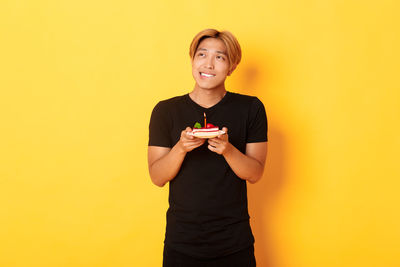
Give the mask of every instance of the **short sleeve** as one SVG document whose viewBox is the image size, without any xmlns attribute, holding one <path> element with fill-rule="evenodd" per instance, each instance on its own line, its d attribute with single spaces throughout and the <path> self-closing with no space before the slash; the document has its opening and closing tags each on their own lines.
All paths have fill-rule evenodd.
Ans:
<svg viewBox="0 0 400 267">
<path fill-rule="evenodd" d="M 168 113 L 167 107 L 160 101 L 154 108 L 151 115 L 149 126 L 149 140 L 148 144 L 149 146 L 172 147 L 170 135 L 170 127 L 171 129 Z"/>
<path fill-rule="evenodd" d="M 268 126 L 266 112 L 263 103 L 257 98 L 255 98 L 252 103 L 250 108 L 249 115 L 249 119 L 246 144 L 247 143 L 263 142 L 268 141 L 267 131 L 268 133 Z"/>
</svg>

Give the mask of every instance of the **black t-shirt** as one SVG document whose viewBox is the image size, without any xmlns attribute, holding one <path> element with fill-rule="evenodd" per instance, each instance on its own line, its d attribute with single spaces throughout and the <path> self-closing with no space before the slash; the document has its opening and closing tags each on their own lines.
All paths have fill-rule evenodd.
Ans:
<svg viewBox="0 0 400 267">
<path fill-rule="evenodd" d="M 176 177 L 170 181 L 169 194 L 169 208 L 167 212 L 167 223 L 165 239 L 165 244 L 175 250 L 194 257 L 205 258 L 219 257 L 233 253 L 252 245 L 254 241 L 249 222 L 246 181 L 238 177 L 229 166 L 223 156 L 209 150 L 207 141 L 203 145 L 187 153 L 179 171 Z M 229 142 L 244 154 L 247 143 L 263 142 L 267 141 L 267 120 L 264 107 L 259 98 L 228 92 L 217 104 L 209 108 L 202 107 L 193 101 L 188 94 L 159 102 L 152 111 L 149 129 L 149 146 L 172 147 L 179 141 L 181 132 L 188 126 L 192 128 L 196 122 L 204 123 L 203 112 L 207 113 L 207 122 L 220 127 L 228 127 Z"/>
</svg>

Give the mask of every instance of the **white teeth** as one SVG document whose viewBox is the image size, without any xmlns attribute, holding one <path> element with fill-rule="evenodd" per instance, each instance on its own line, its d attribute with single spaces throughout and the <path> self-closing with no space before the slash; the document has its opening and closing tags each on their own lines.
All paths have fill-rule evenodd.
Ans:
<svg viewBox="0 0 400 267">
<path fill-rule="evenodd" d="M 209 77 L 214 77 L 215 75 L 208 74 L 202 73 L 201 74 L 202 76 Z"/>
</svg>

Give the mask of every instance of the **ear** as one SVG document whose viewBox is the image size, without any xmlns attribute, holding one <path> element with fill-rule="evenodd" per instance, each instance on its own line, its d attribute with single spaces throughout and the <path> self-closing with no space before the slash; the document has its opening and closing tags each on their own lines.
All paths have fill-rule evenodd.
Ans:
<svg viewBox="0 0 400 267">
<path fill-rule="evenodd" d="M 237 64 L 236 64 L 234 65 L 233 65 L 229 71 L 228 70 L 227 76 L 230 76 L 236 68 L 237 66 Z"/>
</svg>

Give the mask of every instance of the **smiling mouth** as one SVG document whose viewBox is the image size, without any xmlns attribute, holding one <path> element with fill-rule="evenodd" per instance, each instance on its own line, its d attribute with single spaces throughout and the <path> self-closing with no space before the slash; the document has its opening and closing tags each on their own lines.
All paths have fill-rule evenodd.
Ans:
<svg viewBox="0 0 400 267">
<path fill-rule="evenodd" d="M 204 77 L 211 78 L 209 77 L 214 77 L 216 76 L 212 74 L 208 74 L 200 72 L 200 75 Z"/>
</svg>

